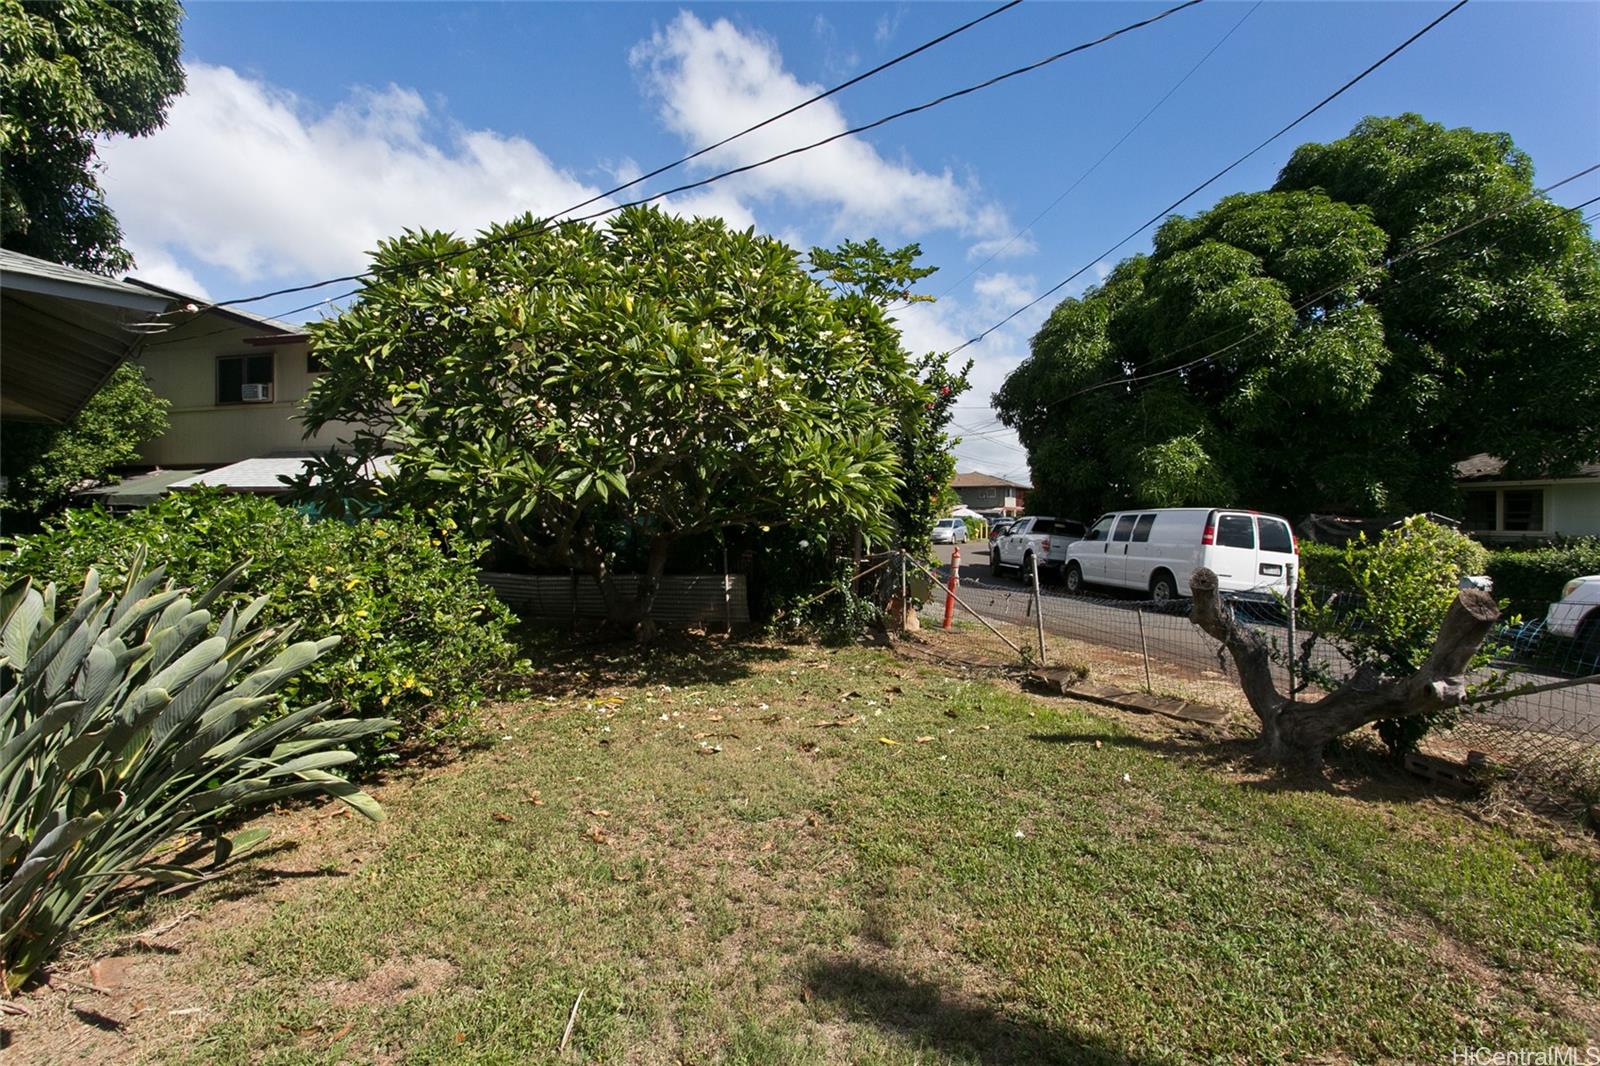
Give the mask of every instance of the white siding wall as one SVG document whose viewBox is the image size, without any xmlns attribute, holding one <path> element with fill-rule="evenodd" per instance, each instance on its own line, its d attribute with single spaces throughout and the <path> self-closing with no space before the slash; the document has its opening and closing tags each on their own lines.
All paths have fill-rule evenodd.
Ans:
<svg viewBox="0 0 1600 1066">
<path fill-rule="evenodd" d="M 137 357 L 155 393 L 171 402 L 168 431 L 141 449 L 144 463 L 166 467 L 221 465 L 252 457 L 326 449 L 344 434 L 330 426 L 309 441 L 302 438 L 303 426 L 295 416 L 314 376 L 307 371 L 307 344 L 303 341 L 268 346 L 247 344 L 244 339 L 265 335 L 266 329 L 242 324 L 223 330 L 229 321 L 214 315 L 204 315 L 174 333 L 153 338 Z M 273 403 L 216 404 L 218 356 L 271 355 L 274 359 Z"/>
<path fill-rule="evenodd" d="M 1551 485 L 1545 488 L 1547 522 L 1553 533 L 1569 536 L 1600 536 L 1600 480 L 1592 483 Z"/>
</svg>

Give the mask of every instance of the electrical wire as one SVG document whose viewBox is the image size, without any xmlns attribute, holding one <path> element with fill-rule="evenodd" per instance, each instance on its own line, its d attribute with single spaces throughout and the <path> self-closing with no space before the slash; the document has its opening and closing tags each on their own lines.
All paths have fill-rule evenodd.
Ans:
<svg viewBox="0 0 1600 1066">
<path fill-rule="evenodd" d="M 983 339 L 1063 288 L 1165 217 L 1177 208 L 1312 116 L 1388 62 L 1463 7 L 1469 0 L 1457 0 L 1452 6 L 1276 132 L 1171 203 L 1106 250 L 1041 294 L 1008 314 L 993 325 L 959 345 L 948 354 L 953 355 Z"/>
<path fill-rule="evenodd" d="M 1002 255 L 1096 171 L 1162 107 L 1234 34 L 1262 5 L 1266 0 L 1256 0 L 1255 4 L 1249 8 L 1205 54 L 1176 82 L 1112 145 L 1044 208 L 997 249 L 958 280 L 935 296 L 935 300 L 943 299 L 967 283 L 989 264 Z M 891 312 L 911 306 L 914 301 L 909 300 L 885 309 Z"/>
<path fill-rule="evenodd" d="M 559 218 L 565 222 L 589 221 L 630 207 L 643 205 L 763 167 L 848 137 L 870 131 L 902 118 L 925 111 L 1037 70 L 1163 20 L 1205 0 L 1185 0 L 1156 14 L 1126 25 L 1095 38 L 974 84 L 795 148 L 650 195 L 621 203 L 584 215 Z M 485 247 L 541 232 L 557 224 L 558 216 L 552 216 L 537 223 L 513 229 L 490 239 L 477 241 L 467 248 L 395 264 L 384 269 L 396 270 L 446 261 Z M 374 275 L 372 270 L 355 273 L 254 295 L 209 303 L 204 309 L 232 306 L 310 290 L 344 282 L 362 281 Z"/>
</svg>

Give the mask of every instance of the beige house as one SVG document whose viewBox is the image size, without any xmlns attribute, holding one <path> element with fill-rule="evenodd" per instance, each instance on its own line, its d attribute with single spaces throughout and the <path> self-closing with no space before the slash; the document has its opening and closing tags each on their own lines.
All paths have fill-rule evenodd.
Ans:
<svg viewBox="0 0 1600 1066">
<path fill-rule="evenodd" d="M 1600 463 L 1586 464 L 1568 476 L 1551 478 L 1511 479 L 1503 477 L 1504 461 L 1481 453 L 1456 464 L 1456 479 L 1463 496 L 1465 519 L 1462 527 L 1482 541 L 1506 543 L 1522 540 L 1541 540 L 1555 537 L 1600 536 Z"/>
<path fill-rule="evenodd" d="M 991 513 L 1001 513 L 1008 516 L 1020 515 L 1025 511 L 1026 493 L 1032 490 L 1028 486 L 981 472 L 958 472 L 952 479 L 951 486 L 965 506 L 975 511 Z"/>
<path fill-rule="evenodd" d="M 153 392 L 171 403 L 168 431 L 142 448 L 142 459 L 147 466 L 170 468 L 209 468 L 257 457 L 303 455 L 331 448 L 343 434 L 343 427 L 327 427 L 308 440 L 297 417 L 301 403 L 318 371 L 309 351 L 307 335 L 299 327 L 232 308 L 207 308 L 171 331 L 148 338 L 137 350 L 133 359 L 143 367 Z M 177 310 L 199 300 L 129 277 L 129 283 L 170 298 Z"/>
</svg>

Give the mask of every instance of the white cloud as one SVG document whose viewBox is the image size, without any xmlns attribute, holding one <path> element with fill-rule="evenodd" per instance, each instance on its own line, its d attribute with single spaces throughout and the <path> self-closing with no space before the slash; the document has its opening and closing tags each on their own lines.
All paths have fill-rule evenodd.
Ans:
<svg viewBox="0 0 1600 1066">
<path fill-rule="evenodd" d="M 875 27 L 874 38 L 875 42 L 880 45 L 888 43 L 897 33 L 900 25 L 906 13 L 906 8 L 902 5 L 891 14 L 880 15 Z"/>
<path fill-rule="evenodd" d="M 984 305 L 998 317 L 1026 304 L 1034 295 L 1035 280 L 1033 276 L 1020 276 L 1001 272 L 990 274 L 979 274 L 973 283 L 973 289 Z"/>
<path fill-rule="evenodd" d="M 936 173 L 884 158 L 871 143 L 857 138 L 846 138 L 729 180 L 744 196 L 833 211 L 835 233 L 886 231 L 912 236 L 933 230 L 948 230 L 981 242 L 1006 237 L 1010 229 L 1004 210 L 984 199 L 973 181 L 959 181 L 948 169 Z M 686 11 L 665 28 L 634 48 L 630 57 L 647 90 L 658 99 L 663 122 L 692 146 L 713 142 L 816 95 L 820 87 L 803 83 L 786 70 L 775 42 L 758 34 L 741 31 L 725 18 L 707 24 Z M 704 171 L 745 164 L 842 132 L 850 125 L 831 99 L 814 105 L 695 161 Z"/>
<path fill-rule="evenodd" d="M 187 66 L 188 91 L 173 104 L 166 127 L 148 138 L 115 138 L 102 146 L 107 194 L 147 277 L 173 266 L 174 253 L 230 272 L 242 282 L 277 276 L 342 273 L 361 266 L 378 240 L 413 226 L 468 232 L 527 211 L 553 213 L 598 191 L 553 164 L 534 144 L 522 138 L 452 127 L 410 89 L 359 90 L 333 109 L 318 109 L 291 94 L 223 67 L 194 63 Z"/>
<path fill-rule="evenodd" d="M 203 283 L 189 270 L 181 265 L 164 249 L 158 246 L 145 247 L 136 242 L 130 242 L 130 249 L 134 255 L 135 265 L 131 275 L 146 282 L 204 299 L 211 299 L 211 294 Z"/>
</svg>

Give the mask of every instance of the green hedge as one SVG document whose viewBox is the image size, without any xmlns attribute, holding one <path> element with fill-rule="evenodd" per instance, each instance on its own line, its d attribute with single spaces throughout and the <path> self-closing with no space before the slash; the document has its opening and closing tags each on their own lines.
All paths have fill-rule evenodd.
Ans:
<svg viewBox="0 0 1600 1066">
<path fill-rule="evenodd" d="M 454 553 L 426 526 L 405 516 L 360 522 L 312 521 L 296 511 L 259 497 L 203 492 L 170 495 L 154 506 L 119 517 L 98 509 L 68 511 L 37 532 L 0 546 L 0 584 L 25 575 L 74 590 L 90 565 L 99 568 L 104 586 L 120 584 L 137 545 L 143 543 L 181 587 L 207 588 L 241 560 L 253 560 L 234 590 L 236 603 L 267 593 L 271 600 L 262 617 L 270 624 L 300 623 L 306 634 L 341 636 L 341 643 L 293 682 L 285 694 L 296 704 L 331 699 L 348 714 L 398 719 L 400 726 L 365 753 L 369 761 L 399 738 L 414 738 L 463 718 L 432 714 L 439 708 L 459 709 L 480 696 L 513 661 L 513 646 L 506 636 L 514 618 L 475 578 L 476 544 L 458 544 Z"/>
<path fill-rule="evenodd" d="M 1345 547 L 1299 541 L 1301 585 L 1320 591 L 1346 590 L 1361 584 L 1351 573 Z M 1447 527 L 1436 528 L 1433 522 L 1426 527 L 1437 537 L 1440 550 L 1445 551 L 1458 576 L 1475 576 L 1490 573 L 1491 555 L 1481 544 Z M 1353 559 L 1358 566 L 1364 554 L 1371 551 L 1376 541 L 1357 540 Z"/>
<path fill-rule="evenodd" d="M 1565 583 L 1575 577 L 1600 574 L 1600 538 L 1584 538 L 1549 547 L 1528 550 L 1505 549 L 1492 552 L 1487 571 L 1494 582 L 1494 591 L 1497 598 L 1510 601 L 1509 611 L 1530 619 L 1542 617 L 1548 605 L 1559 599 Z"/>
</svg>

